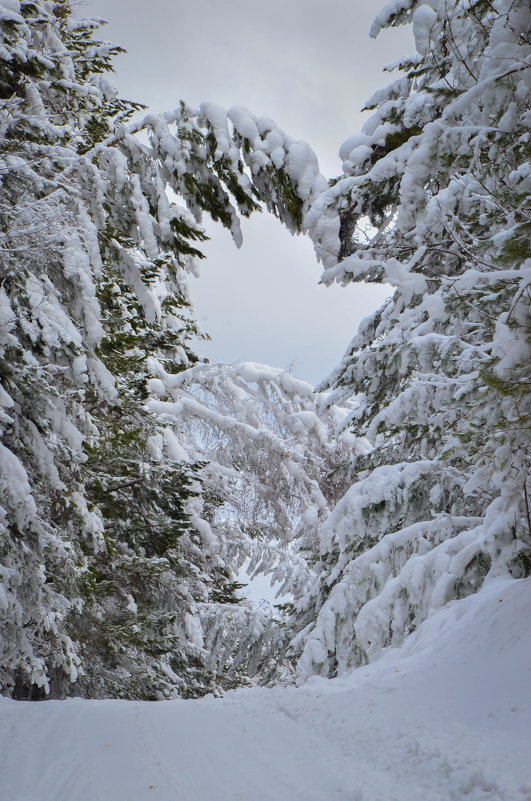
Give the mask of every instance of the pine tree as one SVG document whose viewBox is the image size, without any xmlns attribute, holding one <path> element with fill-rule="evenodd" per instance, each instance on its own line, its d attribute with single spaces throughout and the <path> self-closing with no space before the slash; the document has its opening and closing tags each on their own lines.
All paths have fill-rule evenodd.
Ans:
<svg viewBox="0 0 531 801">
<path fill-rule="evenodd" d="M 344 176 L 327 184 L 308 145 L 292 140 L 271 121 L 236 107 L 227 112 L 211 103 L 129 121 L 137 105 L 121 100 L 106 78 L 117 48 L 93 38 L 98 23 L 74 20 L 68 1 L 12 0 L 0 10 L 1 37 L 0 339 L 0 605 L 2 613 L 0 680 L 3 692 L 18 697 L 81 695 L 157 698 L 200 693 L 239 682 L 245 672 L 265 676 L 279 640 L 274 626 L 238 600 L 234 572 L 242 555 L 251 556 L 292 591 L 290 658 L 299 658 L 299 675 L 333 674 L 376 657 L 383 647 L 401 642 L 434 608 L 477 590 L 486 577 L 506 572 L 516 578 L 529 574 L 531 537 L 527 477 L 529 458 L 529 209 L 528 129 L 529 11 L 522 0 L 421 5 L 405 0 L 387 6 L 372 30 L 412 21 L 418 53 L 398 66 L 403 75 L 368 103 L 376 111 L 361 134 L 342 145 Z M 280 375 L 262 372 L 252 390 L 244 370 L 199 367 L 189 341 L 197 329 L 189 314 L 186 274 L 197 270 L 204 212 L 230 229 L 238 247 L 241 243 L 239 219 L 258 209 L 260 201 L 295 233 L 309 231 L 325 268 L 324 282 L 378 281 L 395 287 L 393 299 L 365 321 L 331 380 L 330 412 Z M 348 409 L 342 428 L 359 439 L 350 464 L 329 438 L 343 407 Z M 281 539 L 290 558 L 277 558 Z M 348 482 L 353 485 L 328 514 Z M 256 419 L 237 420 L 243 409 Z"/>
<path fill-rule="evenodd" d="M 199 607 L 220 598 L 238 603 L 234 592 L 223 592 L 232 575 L 215 542 L 205 540 L 200 520 L 192 521 L 193 501 L 202 494 L 200 465 L 172 454 L 164 442 L 164 423 L 147 405 L 149 381 L 161 370 L 172 376 L 198 361 L 189 343 L 197 328 L 190 317 L 186 275 L 197 270 L 204 212 L 230 229 L 237 245 L 241 243 L 239 216 L 257 211 L 259 195 L 295 232 L 310 199 L 298 156 L 302 148 L 269 122 L 235 108 L 229 114 L 209 103 L 195 111 L 184 105 L 165 115 L 148 115 L 136 124 L 128 120 L 140 106 L 121 99 L 107 79 L 117 48 L 94 38 L 99 23 L 74 18 L 68 0 L 12 0 L 1 8 L 0 134 L 2 143 L 0 215 L 2 257 L 1 312 L 2 443 L 0 460 L 2 504 L 0 544 L 2 621 L 1 690 L 16 697 L 72 694 L 153 697 L 200 693 L 215 687 L 215 676 L 207 664 Z M 178 200 L 167 199 L 170 188 Z M 315 159 L 308 168 L 316 175 Z"/>
<path fill-rule="evenodd" d="M 531 571 L 531 531 L 529 521 L 529 304 L 529 90 L 530 60 L 528 4 L 517 0 L 459 2 L 419 4 L 412 1 L 391 3 L 373 24 L 373 36 L 383 27 L 412 22 L 417 54 L 398 65 L 401 76 L 366 104 L 375 111 L 360 135 L 347 140 L 340 150 L 345 174 L 315 201 L 305 221 L 325 268 L 323 282 L 373 281 L 391 284 L 395 295 L 379 310 L 364 321 L 337 370 L 327 383 L 337 404 L 355 396 L 360 406 L 345 424 L 372 443 L 374 449 L 351 460 L 351 487 L 320 531 L 321 580 L 298 599 L 298 606 L 314 621 L 301 631 L 300 616 L 293 619 L 292 653 L 298 656 L 301 677 L 316 672 L 331 676 L 376 657 L 384 647 L 398 644 L 432 612 L 451 600 L 475 592 L 487 577 L 502 574 L 523 577 Z"/>
</svg>

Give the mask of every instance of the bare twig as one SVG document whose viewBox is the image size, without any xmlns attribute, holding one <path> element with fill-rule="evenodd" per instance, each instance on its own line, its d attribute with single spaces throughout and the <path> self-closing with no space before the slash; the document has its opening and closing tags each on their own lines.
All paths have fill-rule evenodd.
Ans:
<svg viewBox="0 0 531 801">
<path fill-rule="evenodd" d="M 531 537 L 531 518 L 527 489 L 527 482 L 524 482 L 524 497 L 526 508 L 526 513 L 529 533 Z"/>
<path fill-rule="evenodd" d="M 144 477 L 142 477 L 123 483 L 115 487 L 108 489 L 107 492 L 116 492 L 123 489 L 142 483 L 144 481 Z"/>
</svg>

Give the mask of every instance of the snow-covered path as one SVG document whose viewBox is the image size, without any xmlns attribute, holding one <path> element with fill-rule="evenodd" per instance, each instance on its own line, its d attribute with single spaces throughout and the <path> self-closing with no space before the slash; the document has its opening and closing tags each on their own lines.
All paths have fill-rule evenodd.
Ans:
<svg viewBox="0 0 531 801">
<path fill-rule="evenodd" d="M 252 689 L 227 694 L 223 699 L 150 703 L 72 700 L 65 702 L 25 703 L 0 700 L 1 801 L 455 801 L 530 801 L 531 792 L 531 579 L 516 581 L 493 580 L 476 596 L 454 603 L 431 618 L 401 649 L 388 651 L 382 659 L 344 679 L 331 681 L 315 679 L 299 689 Z"/>
</svg>

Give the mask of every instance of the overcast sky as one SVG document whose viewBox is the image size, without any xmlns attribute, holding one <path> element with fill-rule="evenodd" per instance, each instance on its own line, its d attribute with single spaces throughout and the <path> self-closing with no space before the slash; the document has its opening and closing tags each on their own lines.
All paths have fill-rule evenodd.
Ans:
<svg viewBox="0 0 531 801">
<path fill-rule="evenodd" d="M 359 131 L 367 115 L 359 111 L 374 91 L 392 80 L 381 68 L 413 50 L 408 28 L 382 32 L 375 42 L 367 36 L 372 21 L 385 3 L 359 0 L 190 0 L 86 0 L 81 7 L 82 16 L 99 16 L 109 21 L 101 35 L 129 51 L 116 60 L 116 85 L 122 96 L 145 103 L 154 112 L 176 108 L 181 97 L 194 107 L 208 99 L 226 107 L 243 104 L 256 114 L 272 117 L 290 136 L 308 141 L 318 155 L 322 171 L 328 178 L 340 174 L 339 147 L 345 139 Z M 387 293 L 382 287 L 351 286 L 326 288 L 318 284 L 321 271 L 314 258 L 311 242 L 303 237 L 293 238 L 265 213 L 244 224 L 244 245 L 236 252 L 229 235 L 217 226 L 207 227 L 212 239 L 207 246 L 200 279 L 190 279 L 196 318 L 214 340 L 198 348 L 212 360 L 231 362 L 242 359 L 268 363 L 281 367 L 293 366 L 295 374 L 315 384 L 335 367 L 361 319 L 378 306 Z"/>
</svg>

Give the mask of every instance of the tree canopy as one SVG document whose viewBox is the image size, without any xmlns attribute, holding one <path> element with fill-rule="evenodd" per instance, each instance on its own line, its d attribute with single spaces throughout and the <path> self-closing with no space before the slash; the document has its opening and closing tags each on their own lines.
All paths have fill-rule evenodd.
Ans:
<svg viewBox="0 0 531 801">
<path fill-rule="evenodd" d="M 315 672 L 331 677 L 399 643 L 435 609 L 477 590 L 486 577 L 506 573 L 518 578 L 531 573 L 531 516 L 528 496 L 530 341 L 529 163 L 530 11 L 524 0 L 393 1 L 377 18 L 372 31 L 412 22 L 417 52 L 397 66 L 398 77 L 366 103 L 374 112 L 362 132 L 340 146 L 344 174 L 326 182 L 309 145 L 292 139 L 268 118 L 210 103 L 130 120 L 140 105 L 121 99 L 107 76 L 118 48 L 96 38 L 99 23 L 75 18 L 68 0 L 4 0 L 0 5 L 1 64 L 0 75 L 0 610 L 0 684 L 3 692 L 19 698 L 71 695 L 156 698 L 198 694 L 247 682 L 284 680 L 286 667 L 303 679 Z M 323 283 L 382 282 L 395 288 L 391 299 L 363 322 L 344 357 L 318 394 L 286 372 L 258 365 L 205 365 L 190 343 L 198 331 L 191 310 L 186 276 L 198 270 L 205 212 L 230 230 L 237 246 L 241 245 L 240 219 L 265 207 L 294 233 L 308 233 L 324 268 Z M 291 601 L 276 615 L 254 608 L 240 596 L 237 574 L 244 561 L 280 580 Z"/>
</svg>

